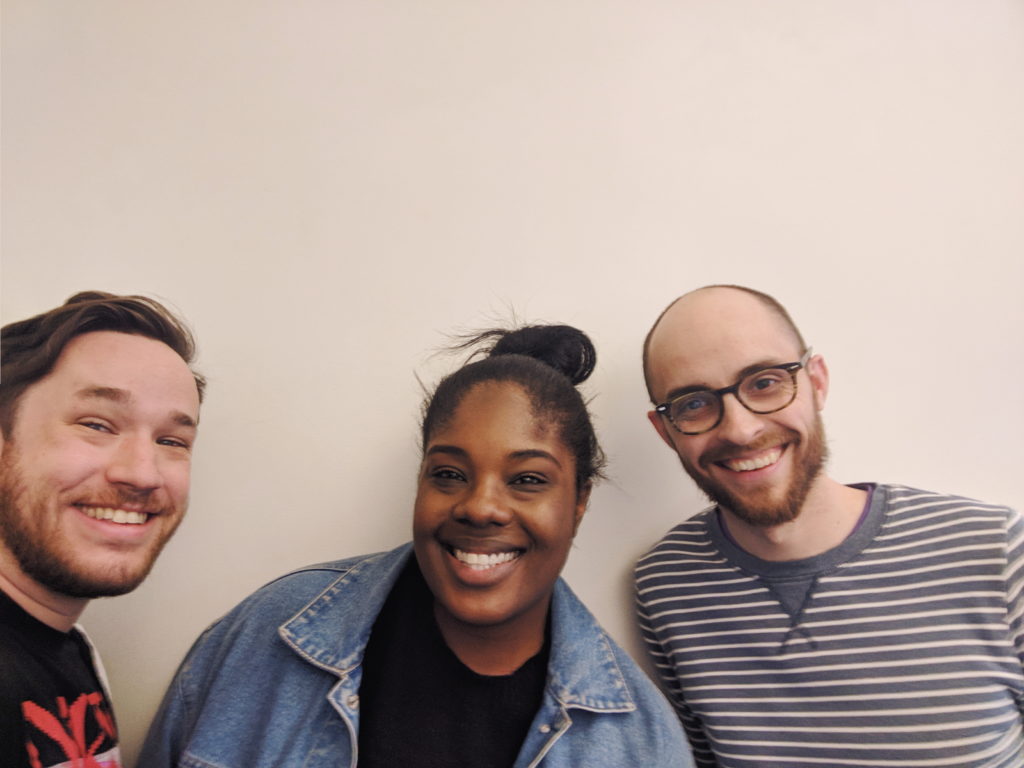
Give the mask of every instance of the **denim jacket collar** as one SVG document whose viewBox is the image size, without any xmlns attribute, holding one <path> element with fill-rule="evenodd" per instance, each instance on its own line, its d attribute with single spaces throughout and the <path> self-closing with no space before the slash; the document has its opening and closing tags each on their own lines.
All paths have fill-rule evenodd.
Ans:
<svg viewBox="0 0 1024 768">
<path fill-rule="evenodd" d="M 412 551 L 411 543 L 394 550 L 363 560 L 342 575 L 300 612 L 279 628 L 280 637 L 298 654 L 310 663 L 343 677 L 350 677 L 360 664 L 374 621 Z M 555 586 L 552 602 L 552 641 L 547 684 L 548 692 L 567 708 L 579 708 L 599 712 L 632 712 L 636 707 L 607 637 L 563 581 L 559 579 Z M 349 627 L 349 632 L 338 632 L 338 626 Z"/>
</svg>

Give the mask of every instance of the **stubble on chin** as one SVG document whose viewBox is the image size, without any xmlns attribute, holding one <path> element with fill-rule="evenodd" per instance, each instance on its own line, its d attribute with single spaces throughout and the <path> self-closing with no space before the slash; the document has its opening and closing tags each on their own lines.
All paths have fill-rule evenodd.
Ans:
<svg viewBox="0 0 1024 768">
<path fill-rule="evenodd" d="M 791 522 L 799 516 L 812 485 L 825 466 L 828 456 L 828 451 L 822 419 L 817 414 L 814 426 L 805 441 L 797 432 L 787 429 L 759 439 L 756 444 L 718 449 L 701 458 L 701 463 L 710 464 L 737 454 L 755 452 L 783 442 L 787 443 L 787 450 L 793 453 L 793 474 L 781 495 L 770 490 L 756 491 L 741 496 L 692 466 L 687 460 L 680 456 L 684 469 L 706 496 L 714 503 L 727 510 L 740 520 L 753 527 L 768 528 Z"/>
<path fill-rule="evenodd" d="M 53 592 L 70 597 L 89 599 L 122 595 L 134 590 L 148 575 L 159 553 L 180 522 L 181 515 L 175 525 L 150 544 L 145 556 L 135 560 L 113 558 L 109 566 L 101 568 L 78 563 L 73 547 L 60 530 L 46 528 L 45 523 L 59 524 L 47 508 L 49 496 L 31 491 L 26 485 L 9 450 L 0 455 L 0 541 L 12 555 L 25 575 Z"/>
</svg>

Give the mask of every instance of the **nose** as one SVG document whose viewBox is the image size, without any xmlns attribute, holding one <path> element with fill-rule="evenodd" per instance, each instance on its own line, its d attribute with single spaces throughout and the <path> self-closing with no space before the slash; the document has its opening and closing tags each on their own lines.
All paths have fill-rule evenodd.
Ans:
<svg viewBox="0 0 1024 768">
<path fill-rule="evenodd" d="M 453 516 L 456 521 L 475 527 L 500 526 L 507 525 L 511 519 L 511 512 L 505 498 L 503 481 L 482 479 L 472 485 L 453 507 Z"/>
<path fill-rule="evenodd" d="M 722 397 L 722 406 L 723 412 L 721 421 L 717 429 L 718 436 L 722 439 L 738 445 L 745 445 L 751 443 L 764 427 L 764 422 L 761 416 L 750 411 L 737 399 L 732 392 Z"/>
<path fill-rule="evenodd" d="M 158 446 L 147 437 L 140 435 L 122 435 L 111 457 L 106 473 L 108 479 L 111 483 L 131 487 L 138 490 L 152 490 L 162 485 L 163 481 L 158 458 Z"/>
</svg>

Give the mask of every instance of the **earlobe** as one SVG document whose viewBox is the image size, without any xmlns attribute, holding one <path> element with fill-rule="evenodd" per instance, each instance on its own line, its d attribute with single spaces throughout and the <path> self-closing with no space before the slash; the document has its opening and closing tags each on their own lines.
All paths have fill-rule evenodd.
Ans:
<svg viewBox="0 0 1024 768">
<path fill-rule="evenodd" d="M 665 421 L 657 411 L 652 410 L 647 412 L 647 417 L 661 438 L 669 448 L 675 451 L 675 446 L 671 438 L 669 430 L 666 426 Z"/>
</svg>

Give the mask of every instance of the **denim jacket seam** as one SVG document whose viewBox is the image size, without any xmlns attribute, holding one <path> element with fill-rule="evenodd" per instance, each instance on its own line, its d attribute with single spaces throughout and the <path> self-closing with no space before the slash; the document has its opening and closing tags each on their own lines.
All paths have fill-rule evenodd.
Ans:
<svg viewBox="0 0 1024 768">
<path fill-rule="evenodd" d="M 376 563 L 382 555 L 363 558 L 349 566 L 332 582 L 285 622 L 278 626 L 277 633 L 290 649 L 310 664 L 334 674 L 344 679 L 361 663 L 363 649 L 355 649 L 348 657 L 356 657 L 352 664 L 344 666 L 320 658 L 326 655 L 336 655 L 336 651 L 318 646 L 308 639 L 308 635 L 300 634 L 299 630 L 312 628 L 319 619 L 322 611 L 333 604 L 339 593 L 349 586 L 351 579 L 361 574 L 366 565 Z"/>
</svg>

